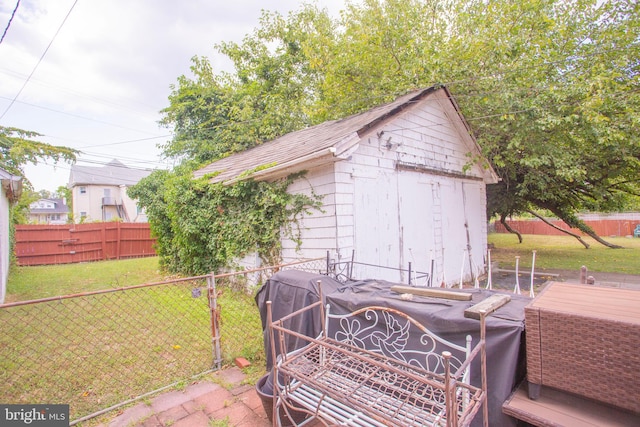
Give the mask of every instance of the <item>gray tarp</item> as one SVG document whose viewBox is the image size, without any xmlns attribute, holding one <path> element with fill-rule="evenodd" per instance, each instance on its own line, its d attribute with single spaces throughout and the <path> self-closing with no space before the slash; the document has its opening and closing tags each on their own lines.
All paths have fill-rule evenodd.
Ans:
<svg viewBox="0 0 640 427">
<path fill-rule="evenodd" d="M 479 341 L 479 320 L 464 318 L 464 310 L 483 300 L 496 292 L 478 289 L 463 289 L 464 292 L 472 293 L 472 301 L 458 301 L 415 296 L 409 301 L 401 299 L 400 295 L 390 290 L 394 283 L 383 281 L 366 280 L 343 286 L 339 292 L 333 292 L 327 295 L 326 302 L 331 305 L 330 312 L 337 314 L 346 314 L 360 308 L 374 305 L 393 308 L 404 312 L 444 339 L 464 346 L 466 335 L 472 335 L 472 347 Z M 488 317 L 486 323 L 489 425 L 495 427 L 516 425 L 516 420 L 503 414 L 501 410 L 502 404 L 509 396 L 516 383 L 524 374 L 523 332 L 524 328 L 524 308 L 531 300 L 527 297 L 511 294 L 512 301 L 500 308 Z M 481 386 L 480 358 L 472 366 L 471 384 Z M 477 415 L 472 425 L 481 425 L 481 415 Z"/>
<path fill-rule="evenodd" d="M 271 355 L 268 332 L 266 328 L 266 301 L 271 300 L 274 321 L 318 300 L 317 280 L 321 280 L 324 300 L 330 304 L 332 313 L 345 314 L 360 308 L 374 305 L 393 308 L 404 312 L 444 339 L 463 346 L 467 335 L 472 335 L 472 346 L 479 341 L 479 321 L 463 317 L 465 309 L 483 300 L 496 292 L 478 289 L 463 289 L 473 295 L 472 301 L 458 301 L 415 296 L 409 301 L 401 299 L 400 295 L 389 290 L 395 283 L 378 280 L 367 280 L 343 284 L 323 275 L 291 270 L 277 272 L 262 287 L 256 296 L 256 301 L 261 313 L 268 370 L 271 370 Z M 527 297 L 511 294 L 511 302 L 500 308 L 487 318 L 487 361 L 489 425 L 493 427 L 516 426 L 516 420 L 503 414 L 501 407 L 518 381 L 524 376 L 524 308 L 531 300 Z M 313 337 L 321 333 L 320 314 L 308 312 L 286 327 Z M 479 387 L 481 371 L 479 361 L 472 365 L 472 384 Z M 287 351 L 291 351 L 308 343 L 302 342 L 287 342 Z M 481 425 L 481 414 L 474 421 L 473 425 Z"/>
<path fill-rule="evenodd" d="M 323 292 L 325 296 L 343 285 L 339 282 L 324 275 L 294 270 L 285 270 L 276 273 L 270 279 L 266 281 L 256 294 L 255 300 L 258 306 L 262 322 L 264 346 L 266 357 L 266 367 L 269 371 L 272 367 L 272 356 L 269 333 L 266 327 L 267 320 L 266 301 L 272 301 L 272 317 L 274 322 L 291 313 L 318 301 L 318 294 L 317 281 L 321 279 Z M 316 310 L 306 312 L 302 315 L 294 318 L 284 326 L 290 329 L 315 338 L 322 332 L 322 326 L 320 320 L 320 313 Z M 308 344 L 309 342 L 289 336 L 286 345 L 287 353 Z M 276 346 L 277 355 L 279 348 Z"/>
</svg>

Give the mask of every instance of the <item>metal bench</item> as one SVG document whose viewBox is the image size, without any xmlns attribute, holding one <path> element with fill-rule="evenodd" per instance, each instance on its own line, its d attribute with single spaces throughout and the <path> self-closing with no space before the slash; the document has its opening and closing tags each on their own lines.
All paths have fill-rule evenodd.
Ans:
<svg viewBox="0 0 640 427">
<path fill-rule="evenodd" d="M 270 303 L 267 301 L 267 318 L 273 346 L 275 388 L 274 389 L 273 410 L 273 425 L 278 426 L 285 424 L 303 425 L 317 419 L 326 424 L 354 426 L 469 426 L 482 405 L 484 427 L 488 424 L 486 380 L 485 313 L 480 317 L 480 339 L 472 349 L 470 336 L 463 347 L 443 339 L 406 314 L 394 309 L 376 306 L 367 307 L 347 314 L 332 314 L 329 305 L 319 310 L 322 316 L 323 332 L 318 338 L 310 338 L 286 327 L 289 320 L 323 304 L 321 297 L 319 301 L 276 321 L 272 321 Z M 471 361 L 480 358 L 481 386 L 470 385 Z M 307 340 L 308 344 L 300 349 L 286 353 L 285 344 L 289 337 Z M 296 424 L 301 412 L 309 415 L 305 420 Z M 275 356 L 275 345 L 280 345 L 280 356 Z"/>
</svg>

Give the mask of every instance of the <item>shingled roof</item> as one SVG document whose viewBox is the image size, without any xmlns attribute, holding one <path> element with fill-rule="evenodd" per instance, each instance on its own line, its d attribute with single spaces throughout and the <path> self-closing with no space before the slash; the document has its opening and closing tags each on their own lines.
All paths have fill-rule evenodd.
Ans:
<svg viewBox="0 0 640 427">
<path fill-rule="evenodd" d="M 230 183 L 248 177 L 258 178 L 266 176 L 277 177 L 278 171 L 290 173 L 295 171 L 303 164 L 308 165 L 311 160 L 335 160 L 341 153 L 346 151 L 359 141 L 360 136 L 384 120 L 397 114 L 410 105 L 439 90 L 443 90 L 457 110 L 457 106 L 447 88 L 430 87 L 412 92 L 400 97 L 392 102 L 346 118 L 325 122 L 321 124 L 284 135 L 276 139 L 216 161 L 196 171 L 193 176 L 197 178 L 211 174 L 210 183 L 223 182 Z M 461 114 L 462 122 L 466 124 Z"/>
<path fill-rule="evenodd" d="M 105 165 L 98 167 L 73 165 L 70 172 L 69 185 L 71 187 L 78 185 L 112 185 L 116 186 L 125 185 L 129 186 L 134 185 L 147 176 L 153 171 L 150 170 L 129 168 L 121 162 L 115 159 Z"/>
</svg>

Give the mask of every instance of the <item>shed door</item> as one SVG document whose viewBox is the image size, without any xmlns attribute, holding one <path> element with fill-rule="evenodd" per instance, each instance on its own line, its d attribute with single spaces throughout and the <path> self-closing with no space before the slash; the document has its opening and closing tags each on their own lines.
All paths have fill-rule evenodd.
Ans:
<svg viewBox="0 0 640 427">
<path fill-rule="evenodd" d="M 355 240 L 355 262 L 372 265 L 354 265 L 354 277 L 361 279 L 369 278 L 396 281 L 400 280 L 397 270 L 381 269 L 373 266 L 383 266 L 397 269 L 399 264 L 398 211 L 397 188 L 394 175 L 381 174 L 376 177 L 357 177 L 354 181 L 354 218 Z"/>
<path fill-rule="evenodd" d="M 399 212 L 400 265 L 407 270 L 411 261 L 412 283 L 416 285 L 425 285 L 428 278 L 423 275 L 430 272 L 431 258 L 435 256 L 434 250 L 434 234 L 435 220 L 432 183 L 422 174 L 402 171 L 398 176 Z M 407 284 L 409 278 L 406 272 L 401 279 Z"/>
</svg>

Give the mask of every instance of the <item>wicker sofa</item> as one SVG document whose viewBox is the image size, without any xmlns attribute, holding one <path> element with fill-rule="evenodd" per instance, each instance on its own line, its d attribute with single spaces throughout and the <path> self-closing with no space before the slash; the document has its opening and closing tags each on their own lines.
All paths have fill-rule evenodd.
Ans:
<svg viewBox="0 0 640 427">
<path fill-rule="evenodd" d="M 531 399 L 538 398 L 541 386 L 550 387 L 640 414 L 640 382 L 637 377 L 640 370 L 640 291 L 553 282 L 549 285 L 525 308 L 528 391 Z"/>
</svg>

